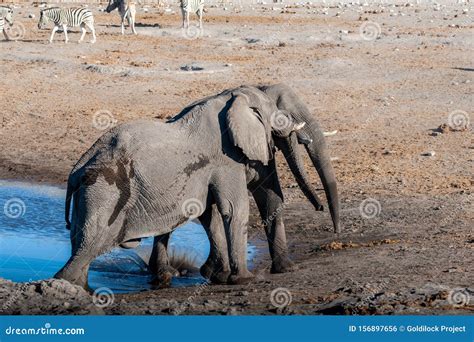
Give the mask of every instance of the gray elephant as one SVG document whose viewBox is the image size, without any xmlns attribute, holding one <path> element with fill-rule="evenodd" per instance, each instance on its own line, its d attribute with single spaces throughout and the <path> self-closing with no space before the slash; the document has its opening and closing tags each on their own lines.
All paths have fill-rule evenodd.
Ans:
<svg viewBox="0 0 474 342">
<path fill-rule="evenodd" d="M 290 115 L 289 121 L 283 116 L 273 118 L 277 126 L 283 126 L 290 122 L 298 122 L 305 123 L 304 128 L 284 137 L 274 137 L 275 144 L 283 153 L 302 191 L 317 211 L 322 211 L 323 207 L 312 185 L 304 168 L 301 146 L 304 146 L 320 177 L 328 200 L 329 208 L 335 231 L 340 232 L 339 213 L 339 202 L 335 174 L 331 164 L 323 133 L 317 121 L 297 95 L 285 84 L 259 87 L 279 109 Z M 245 162 L 247 167 L 247 186 L 254 198 L 259 210 L 261 218 L 264 224 L 272 262 L 271 273 L 284 273 L 292 270 L 294 265 L 288 255 L 286 236 L 283 219 L 283 196 L 278 177 L 274 158 L 267 164 L 259 163 L 247 158 Z M 209 233 L 210 245 L 210 253 L 208 259 L 201 268 L 201 274 L 217 283 L 226 282 L 226 275 L 230 273 L 226 240 L 223 227 L 223 223 L 217 208 L 211 208 L 199 219 Z M 152 272 L 155 276 L 155 282 L 164 287 L 170 285 L 171 277 L 175 272 L 170 266 L 167 254 L 167 246 L 169 234 L 155 237 L 153 249 L 149 264 Z M 204 105 L 208 99 L 204 99 L 189 106 L 173 120 L 183 120 L 191 113 L 195 114 L 195 108 Z M 218 114 L 203 110 L 201 116 Z"/>
<path fill-rule="evenodd" d="M 208 98 L 182 113 L 176 119 L 166 123 L 155 120 L 140 120 L 120 125 L 105 133 L 79 160 L 69 175 L 66 199 L 66 223 L 71 229 L 72 255 L 65 265 L 55 276 L 87 288 L 88 265 L 98 256 L 119 245 L 129 245 L 141 238 L 166 234 L 193 217 L 210 217 L 219 216 L 225 232 L 225 241 L 228 253 L 229 272 L 220 265 L 215 265 L 215 276 L 230 283 L 244 283 L 253 277 L 247 268 L 246 255 L 249 206 L 247 190 L 247 159 L 256 164 L 267 165 L 273 161 L 274 137 L 285 137 L 304 126 L 292 120 L 285 111 L 278 111 L 274 101 L 257 87 L 243 86 Z M 275 114 L 290 121 L 290 125 L 280 126 L 273 124 Z M 221 237 L 214 237 L 210 228 L 211 241 L 221 241 Z M 69 222 L 71 199 L 73 199 L 71 220 Z"/>
</svg>

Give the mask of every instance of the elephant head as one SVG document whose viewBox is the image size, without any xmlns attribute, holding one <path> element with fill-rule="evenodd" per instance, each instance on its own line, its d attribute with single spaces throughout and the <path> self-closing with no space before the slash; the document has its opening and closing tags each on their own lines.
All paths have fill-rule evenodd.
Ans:
<svg viewBox="0 0 474 342">
<path fill-rule="evenodd" d="M 300 129 L 293 132 L 288 136 L 282 139 L 276 139 L 277 146 L 281 149 L 296 179 L 298 184 L 307 198 L 312 203 L 316 210 L 322 211 L 323 207 L 318 197 L 314 188 L 311 184 L 304 168 L 303 157 L 300 145 L 304 146 L 320 178 L 324 188 L 335 232 L 339 234 L 340 230 L 339 214 L 340 208 L 335 173 L 331 164 L 327 147 L 322 130 L 318 122 L 310 112 L 306 106 L 290 88 L 283 84 L 268 86 L 263 86 L 259 88 L 268 95 L 276 105 L 278 109 L 288 114 L 293 122 L 305 123 L 305 125 Z"/>
<path fill-rule="evenodd" d="M 234 145 L 240 148 L 245 156 L 250 160 L 259 161 L 264 165 L 268 165 L 269 160 L 273 159 L 274 143 L 274 137 L 282 139 L 290 139 L 293 133 L 300 130 L 305 126 L 305 122 L 296 122 L 286 110 L 279 110 L 271 100 L 264 94 L 252 87 L 242 87 L 232 93 L 232 102 L 227 112 L 226 122 L 230 138 Z M 281 122 L 287 123 L 283 126 Z"/>
</svg>

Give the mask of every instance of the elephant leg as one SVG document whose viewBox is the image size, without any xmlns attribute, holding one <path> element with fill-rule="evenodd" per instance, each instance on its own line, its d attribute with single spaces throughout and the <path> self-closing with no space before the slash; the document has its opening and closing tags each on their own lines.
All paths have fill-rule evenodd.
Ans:
<svg viewBox="0 0 474 342">
<path fill-rule="evenodd" d="M 283 218 L 284 204 L 283 195 L 279 181 L 274 160 L 269 166 L 267 174 L 264 175 L 264 182 L 252 185 L 251 190 L 263 221 L 268 242 L 270 254 L 272 259 L 271 273 L 283 273 L 291 271 L 295 268 L 294 263 L 290 260 L 287 245 L 286 235 Z"/>
<path fill-rule="evenodd" d="M 207 233 L 210 243 L 210 252 L 205 264 L 201 266 L 200 271 L 202 276 L 209 279 L 214 283 L 222 284 L 227 282 L 230 274 L 230 268 L 227 247 L 227 242 L 221 215 L 216 205 L 214 203 L 211 208 L 207 209 L 199 218 L 200 221 Z"/>
<path fill-rule="evenodd" d="M 82 253 L 71 256 L 67 262 L 54 276 L 54 278 L 67 280 L 69 282 L 82 287 L 87 290 L 89 290 L 88 281 L 88 274 L 89 266 L 96 256 L 92 255 L 88 253 Z"/>
<path fill-rule="evenodd" d="M 72 255 L 67 262 L 53 277 L 59 279 L 64 279 L 74 284 L 81 286 L 87 290 L 89 289 L 88 284 L 88 272 L 90 264 L 96 257 L 111 250 L 114 246 L 113 241 L 115 240 L 114 236 L 109 236 L 106 229 L 98 229 L 92 226 L 93 219 L 87 219 L 81 227 L 84 227 L 76 230 L 77 226 L 72 228 L 71 235 Z M 93 233 L 95 232 L 102 232 L 100 233 Z"/>
<path fill-rule="evenodd" d="M 231 274 L 228 279 L 228 283 L 235 284 L 243 284 L 248 282 L 253 278 L 253 274 L 247 270 L 247 238 L 249 211 L 249 203 L 245 176 L 245 172 L 239 168 L 236 173 L 234 169 L 229 172 L 225 172 L 224 176 L 211 187 L 220 214 L 222 219 L 227 241 L 227 245 Z"/>
<path fill-rule="evenodd" d="M 171 286 L 172 277 L 177 274 L 177 270 L 174 269 L 170 264 L 168 253 L 168 244 L 171 233 L 167 233 L 154 238 L 153 249 L 150 258 L 149 262 L 149 266 L 150 270 L 154 276 L 152 283 L 162 288 Z"/>
</svg>

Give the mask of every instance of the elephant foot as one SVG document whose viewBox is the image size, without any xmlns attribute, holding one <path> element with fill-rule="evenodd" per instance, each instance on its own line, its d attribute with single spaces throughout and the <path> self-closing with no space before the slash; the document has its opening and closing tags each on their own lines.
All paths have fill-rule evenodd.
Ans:
<svg viewBox="0 0 474 342">
<path fill-rule="evenodd" d="M 74 272 L 69 270 L 65 268 L 63 268 L 54 275 L 55 280 L 56 279 L 62 279 L 67 281 L 75 285 L 81 286 L 82 287 L 87 291 L 92 292 L 88 285 L 88 277 L 86 272 Z"/>
<path fill-rule="evenodd" d="M 213 284 L 227 284 L 230 276 L 230 271 L 221 271 L 212 273 L 209 278 Z"/>
<path fill-rule="evenodd" d="M 219 268 L 215 266 L 211 259 L 208 259 L 205 264 L 202 265 L 200 269 L 200 273 L 204 278 L 209 279 L 212 283 L 219 284 L 226 284 L 228 279 L 230 275 L 230 270 L 222 270 L 222 268 Z"/>
<path fill-rule="evenodd" d="M 276 260 L 272 261 L 271 273 L 275 274 L 278 273 L 286 273 L 291 272 L 296 270 L 296 265 L 287 257 L 283 258 L 279 258 Z"/>
<path fill-rule="evenodd" d="M 167 266 L 162 268 L 154 274 L 151 284 L 158 287 L 159 288 L 166 288 L 171 286 L 171 282 L 173 277 L 175 276 L 179 276 L 179 272 L 171 266 Z"/>
<path fill-rule="evenodd" d="M 200 272 L 201 276 L 207 279 L 210 279 L 214 271 L 215 267 L 215 266 L 211 259 L 209 257 L 204 264 L 200 267 Z"/>
<path fill-rule="evenodd" d="M 253 280 L 254 276 L 250 271 L 246 270 L 237 274 L 231 275 L 229 277 L 227 281 L 228 284 L 234 285 L 238 285 L 247 284 Z"/>
</svg>

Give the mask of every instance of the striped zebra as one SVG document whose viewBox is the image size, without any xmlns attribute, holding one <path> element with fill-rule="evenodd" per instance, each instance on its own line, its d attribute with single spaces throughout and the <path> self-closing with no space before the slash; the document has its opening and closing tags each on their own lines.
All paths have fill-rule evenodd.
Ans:
<svg viewBox="0 0 474 342">
<path fill-rule="evenodd" d="M 73 27 L 80 26 L 82 33 L 78 43 L 82 42 L 86 32 L 86 26 L 91 30 L 93 37 L 90 43 L 96 43 L 96 36 L 94 26 L 94 21 L 92 13 L 89 9 L 83 8 L 61 8 L 55 7 L 42 10 L 40 13 L 40 17 L 37 28 L 42 29 L 50 20 L 55 24 L 50 37 L 49 42 L 52 43 L 54 35 L 61 25 L 65 35 L 65 42 L 68 43 L 67 27 Z"/>
<path fill-rule="evenodd" d="M 3 32 L 4 35 L 6 40 L 10 40 L 10 39 L 6 32 L 5 27 L 6 23 L 7 23 L 11 26 L 13 23 L 13 9 L 9 7 L 5 6 L 0 6 L 0 32 Z"/>
<path fill-rule="evenodd" d="M 188 28 L 189 26 L 189 14 L 192 12 L 197 14 L 199 18 L 199 28 L 202 29 L 202 19 L 204 3 L 204 0 L 181 0 L 181 9 L 183 22 L 182 25 L 183 28 Z"/>
<path fill-rule="evenodd" d="M 121 19 L 121 31 L 124 36 L 124 22 L 126 18 L 134 34 L 137 34 L 135 27 L 135 21 L 136 11 L 135 2 L 128 0 L 109 0 L 109 3 L 105 11 L 109 13 L 117 8 L 119 12 Z"/>
</svg>

